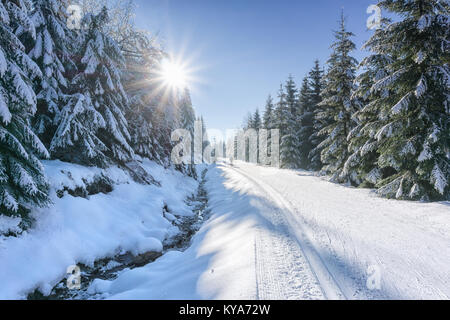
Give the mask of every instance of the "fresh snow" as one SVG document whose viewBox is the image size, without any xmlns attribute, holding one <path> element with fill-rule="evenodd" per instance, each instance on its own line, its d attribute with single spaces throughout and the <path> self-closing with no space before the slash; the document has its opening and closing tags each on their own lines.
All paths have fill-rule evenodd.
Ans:
<svg viewBox="0 0 450 320">
<path fill-rule="evenodd" d="M 448 266 L 450 262 L 450 202 L 426 203 L 381 199 L 371 190 L 351 188 L 332 183 L 310 172 L 295 170 L 283 170 L 236 161 L 232 164 L 221 163 L 209 167 L 206 185 L 210 215 L 185 251 L 170 250 L 154 262 L 139 268 L 122 270 L 113 280 L 95 279 L 87 289 L 92 299 L 450 299 L 450 277 Z M 178 231 L 169 221 L 173 216 L 162 217 L 162 208 L 165 202 L 176 215 L 193 214 L 183 201 L 197 186 L 195 181 L 171 170 L 166 170 L 152 162 L 144 161 L 144 168 L 157 180 L 161 181 L 163 187 L 139 185 L 131 181 L 127 174 L 118 168 L 103 169 L 82 167 L 57 161 L 45 161 L 44 165 L 54 190 L 81 187 L 102 173 L 117 183 L 112 193 L 89 196 L 89 200 L 66 195 L 60 199 L 53 197 L 55 203 L 50 210 L 35 211 L 34 215 L 39 218 L 36 226 L 18 238 L 11 237 L 0 240 L 0 298 L 25 298 L 27 293 L 38 287 L 45 294 L 64 276 L 68 266 L 78 263 L 90 265 L 97 259 L 128 251 L 136 253 L 162 249 L 162 240 Z M 10 218 L 0 220 L 0 228 L 15 229 L 17 221 Z M 112 261 L 105 269 L 116 267 Z"/>
<path fill-rule="evenodd" d="M 98 259 L 129 251 L 135 254 L 162 250 L 162 241 L 167 237 L 175 234 L 180 230 L 163 216 L 163 208 L 165 204 L 176 215 L 193 215 L 192 211 L 186 204 L 184 199 L 196 190 L 197 182 L 171 169 L 165 169 L 155 163 L 145 160 L 142 165 L 145 170 L 161 183 L 161 187 L 154 185 L 141 185 L 136 183 L 122 170 L 116 167 L 105 170 L 80 166 L 59 161 L 44 161 L 45 170 L 52 187 L 52 199 L 54 203 L 50 208 L 36 210 L 32 213 L 37 222 L 32 228 L 18 237 L 0 237 L 0 299 L 21 299 L 38 287 L 42 293 L 47 294 L 66 274 L 67 267 L 79 263 L 91 265 Z M 92 182 L 98 175 L 103 175 L 115 182 L 114 190 L 110 193 L 93 195 L 88 199 L 72 196 L 66 193 L 61 199 L 56 196 L 56 190 L 83 188 L 88 183 Z M 0 231 L 17 231 L 18 219 L 0 216 Z"/>
<path fill-rule="evenodd" d="M 450 299 L 450 249 L 450 202 L 426 203 L 389 200 L 377 197 L 372 190 L 354 189 L 331 183 L 309 172 L 284 170 L 258 166 L 237 161 L 233 165 L 221 164 L 209 169 L 207 187 L 212 216 L 194 237 L 191 245 L 185 252 L 171 251 L 152 263 L 140 268 L 125 271 L 115 280 L 95 280 L 89 289 L 95 298 L 124 299 L 377 299 Z"/>
</svg>

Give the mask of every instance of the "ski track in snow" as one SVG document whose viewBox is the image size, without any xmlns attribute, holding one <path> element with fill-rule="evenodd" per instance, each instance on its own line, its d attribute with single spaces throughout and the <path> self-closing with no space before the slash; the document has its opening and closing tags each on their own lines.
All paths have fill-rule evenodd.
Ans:
<svg viewBox="0 0 450 320">
<path fill-rule="evenodd" d="M 250 181 L 265 199 L 271 199 L 273 206 L 266 208 L 262 208 L 260 212 L 272 227 L 264 228 L 258 227 L 255 239 L 257 275 L 259 292 L 259 298 L 264 300 L 281 299 L 344 299 L 343 294 L 313 248 L 305 248 L 307 244 L 301 242 L 306 240 L 304 234 L 301 240 L 296 238 L 291 231 L 292 229 L 288 216 L 292 211 L 291 205 L 279 194 L 269 186 L 264 184 L 235 167 L 229 167 Z"/>
<path fill-rule="evenodd" d="M 277 229 L 279 237 L 260 230 L 255 247 L 272 248 L 262 252 L 256 251 L 260 299 L 314 299 L 320 296 L 295 284 L 312 284 L 311 277 L 306 277 L 305 262 L 315 276 L 325 299 L 424 299 L 428 298 L 448 299 L 448 286 L 450 278 L 448 267 L 450 249 L 448 245 L 449 229 L 447 203 L 435 203 L 431 204 L 381 199 L 370 195 L 368 190 L 358 190 L 322 181 L 311 173 L 262 167 L 236 161 L 232 166 L 221 164 L 219 170 L 236 172 L 253 183 L 254 189 L 260 190 L 259 196 L 270 200 L 275 206 L 269 210 L 261 210 Z M 369 275 L 367 266 L 376 266 L 380 272 L 382 288 L 371 290 L 365 285 Z M 297 247 L 289 243 L 294 237 L 297 241 Z M 328 223 L 324 229 L 320 225 L 324 220 Z M 363 230 L 357 230 L 354 226 L 361 226 Z M 287 240 L 289 245 L 279 245 Z M 341 229 L 332 230 L 337 224 Z M 427 224 L 422 225 L 416 219 Z M 344 198 L 342 192 L 348 193 Z M 298 272 L 297 267 L 304 270 Z"/>
</svg>

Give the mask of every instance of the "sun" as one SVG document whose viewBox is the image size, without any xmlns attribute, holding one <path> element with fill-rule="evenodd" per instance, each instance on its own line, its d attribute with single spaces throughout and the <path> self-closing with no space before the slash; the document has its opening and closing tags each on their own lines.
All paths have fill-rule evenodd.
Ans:
<svg viewBox="0 0 450 320">
<path fill-rule="evenodd" d="M 152 83 L 152 90 L 149 90 L 146 96 L 150 101 L 154 97 L 160 96 L 163 100 L 174 101 L 182 96 L 187 92 L 191 93 L 195 91 L 198 95 L 198 84 L 204 83 L 201 80 L 196 74 L 205 67 L 194 64 L 194 57 L 186 57 L 181 53 L 177 55 L 168 54 L 155 65 L 153 65 L 153 70 L 148 73 L 149 76 L 142 81 L 145 83 Z M 135 85 L 138 86 L 139 82 Z"/>
<path fill-rule="evenodd" d="M 181 89 L 185 88 L 188 84 L 187 73 L 183 65 L 177 62 L 172 60 L 167 59 L 162 62 L 161 67 L 161 77 L 165 85 L 172 88 L 177 89 Z"/>
</svg>

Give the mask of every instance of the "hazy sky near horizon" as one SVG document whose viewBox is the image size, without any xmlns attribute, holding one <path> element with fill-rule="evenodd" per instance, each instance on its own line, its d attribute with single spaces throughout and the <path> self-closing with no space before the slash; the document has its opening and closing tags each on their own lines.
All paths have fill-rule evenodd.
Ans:
<svg viewBox="0 0 450 320">
<path fill-rule="evenodd" d="M 138 6 L 136 19 L 138 27 L 148 30 L 153 33 L 158 32 L 167 51 L 187 62 L 195 80 L 190 86 L 193 103 L 197 114 L 203 115 L 208 127 L 222 130 L 235 128 L 241 125 L 244 117 L 249 111 L 253 112 L 258 107 L 263 112 L 268 93 L 275 97 L 281 83 L 292 73 L 298 85 L 312 67 L 316 57 L 323 65 L 330 53 L 330 46 L 333 40 L 333 30 L 338 29 L 338 21 L 342 7 L 347 20 L 348 30 L 356 34 L 353 39 L 357 47 L 353 57 L 360 59 L 365 55 L 359 50 L 372 33 L 366 26 L 366 22 L 370 15 L 365 10 L 377 0 L 226 0 L 135 0 Z"/>
</svg>

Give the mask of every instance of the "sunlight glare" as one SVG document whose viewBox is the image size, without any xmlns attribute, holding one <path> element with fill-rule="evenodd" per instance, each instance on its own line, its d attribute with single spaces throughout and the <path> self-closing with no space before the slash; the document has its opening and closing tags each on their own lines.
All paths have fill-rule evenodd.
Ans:
<svg viewBox="0 0 450 320">
<path fill-rule="evenodd" d="M 166 85 L 175 88 L 182 89 L 187 86 L 187 77 L 186 72 L 181 64 L 174 61 L 169 60 L 165 60 L 162 64 L 162 68 L 161 73 L 162 73 L 162 77 Z"/>
</svg>

